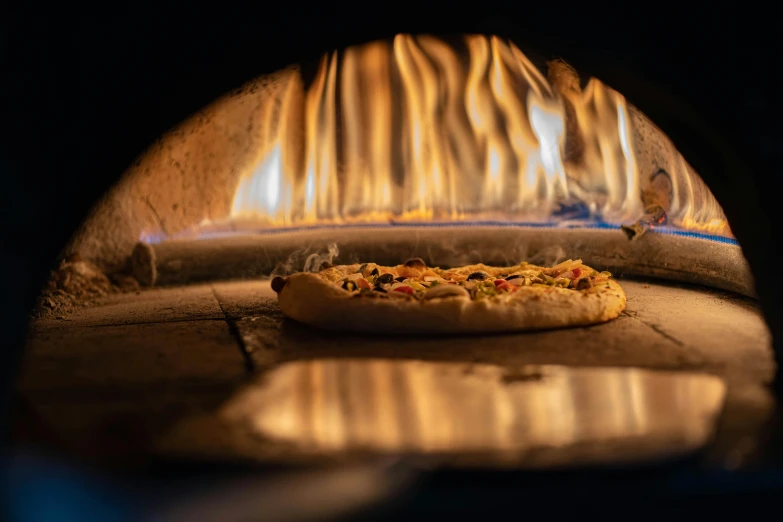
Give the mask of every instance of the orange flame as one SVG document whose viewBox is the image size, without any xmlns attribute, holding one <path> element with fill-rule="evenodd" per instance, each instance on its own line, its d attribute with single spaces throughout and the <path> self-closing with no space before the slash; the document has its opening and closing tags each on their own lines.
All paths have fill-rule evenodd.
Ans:
<svg viewBox="0 0 783 522">
<path fill-rule="evenodd" d="M 641 218 L 646 206 L 642 196 L 648 179 L 639 175 L 630 111 L 622 95 L 593 78 L 583 91 L 557 92 L 517 47 L 496 37 L 465 36 L 464 53 L 434 37 L 397 35 L 391 43 L 375 42 L 323 57 L 313 83 L 304 92 L 301 79 L 292 77 L 283 97 L 268 102 L 264 144 L 252 166 L 239 181 L 230 217 L 275 226 L 298 224 L 434 220 L 445 221 L 496 219 L 530 222 L 551 222 L 563 206 L 581 206 L 590 218 L 619 223 Z M 680 156 L 673 170 L 667 212 L 670 223 L 681 227 L 730 235 L 723 212 L 702 181 Z M 581 145 L 577 159 L 565 156 L 566 128 L 574 128 Z"/>
</svg>

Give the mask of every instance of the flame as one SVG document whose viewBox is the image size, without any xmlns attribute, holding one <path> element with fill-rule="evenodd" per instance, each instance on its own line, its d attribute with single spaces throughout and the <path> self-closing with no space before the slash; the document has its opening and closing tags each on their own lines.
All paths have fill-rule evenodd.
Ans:
<svg viewBox="0 0 783 522">
<path fill-rule="evenodd" d="M 517 47 L 496 37 L 466 36 L 458 47 L 431 36 L 398 35 L 389 42 L 375 42 L 323 56 L 313 82 L 305 89 L 299 76 L 293 74 L 282 98 L 270 100 L 265 108 L 264 143 L 240 180 L 232 206 L 231 219 L 254 220 L 262 226 L 423 220 L 446 221 L 493 219 L 548 223 L 566 220 L 562 208 L 580 208 L 582 220 L 619 223 L 640 219 L 657 189 L 649 173 L 639 174 L 631 114 L 623 96 L 594 78 L 582 89 L 557 91 Z M 664 205 L 669 223 L 683 228 L 731 235 L 722 211 L 707 187 L 680 156 L 667 173 L 671 179 Z"/>
</svg>

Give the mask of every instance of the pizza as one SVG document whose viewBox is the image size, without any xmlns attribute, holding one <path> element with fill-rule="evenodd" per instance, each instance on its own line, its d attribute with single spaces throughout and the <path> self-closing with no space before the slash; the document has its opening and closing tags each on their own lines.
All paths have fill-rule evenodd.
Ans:
<svg viewBox="0 0 783 522">
<path fill-rule="evenodd" d="M 576 260 L 568 260 L 551 267 L 543 267 L 524 262 L 516 266 L 496 267 L 479 264 L 453 268 L 430 267 L 419 257 L 396 266 L 383 266 L 373 263 L 327 266 L 317 273 L 298 273 L 285 277 L 275 277 L 271 284 L 277 295 L 281 311 L 287 317 L 306 324 L 324 329 L 379 334 L 444 334 L 510 332 L 595 324 L 616 318 L 625 308 L 626 298 L 622 289 L 609 272 L 600 272 Z"/>
</svg>

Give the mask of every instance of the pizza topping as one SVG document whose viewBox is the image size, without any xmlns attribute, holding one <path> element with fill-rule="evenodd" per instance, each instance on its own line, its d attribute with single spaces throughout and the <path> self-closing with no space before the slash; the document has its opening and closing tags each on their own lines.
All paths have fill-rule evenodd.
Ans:
<svg viewBox="0 0 783 522">
<path fill-rule="evenodd" d="M 424 284 L 414 281 L 411 280 L 406 283 L 415 290 L 420 291 L 424 291 L 428 289 L 429 287 L 428 285 Z"/>
<path fill-rule="evenodd" d="M 565 272 L 570 271 L 577 267 L 581 267 L 582 263 L 581 259 L 575 260 L 569 260 L 564 261 L 547 270 L 549 273 L 549 275 L 556 276 L 560 275 Z"/>
<path fill-rule="evenodd" d="M 521 263 L 518 267 L 508 268 L 493 267 L 480 264 L 468 267 L 451 269 L 428 268 L 420 258 L 414 258 L 394 267 L 385 267 L 372 264 L 353 265 L 349 271 L 359 269 L 354 273 L 339 272 L 339 266 L 323 273 L 323 277 L 336 283 L 344 289 L 358 296 L 389 297 L 404 297 L 422 300 L 454 296 L 468 296 L 472 299 L 482 299 L 520 291 L 531 286 L 543 288 L 548 292 L 564 289 L 582 291 L 604 284 L 612 275 L 608 272 L 598 272 L 582 264 L 581 260 L 568 260 L 550 268 Z M 273 289 L 279 292 L 285 284 L 283 277 L 273 280 Z"/>
<path fill-rule="evenodd" d="M 389 298 L 385 291 L 370 290 L 363 288 L 353 295 L 354 298 Z"/>
<path fill-rule="evenodd" d="M 394 277 L 391 273 L 387 273 L 377 277 L 375 280 L 375 285 L 377 286 L 379 285 L 390 284 L 394 282 Z"/>
<path fill-rule="evenodd" d="M 286 281 L 283 277 L 277 276 L 271 280 L 271 289 L 277 293 L 280 293 L 285 285 Z"/>
<path fill-rule="evenodd" d="M 457 285 L 450 285 L 437 285 L 428 289 L 424 294 L 423 299 L 426 300 L 448 297 L 470 297 L 469 292 L 461 286 Z"/>
<path fill-rule="evenodd" d="M 418 297 L 416 291 L 412 287 L 405 285 L 401 285 L 391 289 L 386 295 L 397 298 L 403 297 L 412 299 Z"/>
<path fill-rule="evenodd" d="M 479 299 L 494 296 L 498 294 L 498 291 L 494 284 L 479 284 L 475 286 L 475 299 Z"/>
<path fill-rule="evenodd" d="M 573 287 L 577 290 L 585 290 L 590 288 L 593 286 L 592 283 L 589 278 L 580 278 L 579 280 L 575 281 L 575 286 Z"/>
<path fill-rule="evenodd" d="M 405 267 L 412 268 L 426 269 L 427 267 L 426 263 L 420 258 L 412 258 L 407 260 L 404 264 Z"/>
<path fill-rule="evenodd" d="M 436 276 L 426 276 L 422 279 L 426 282 L 431 282 L 429 283 L 436 282 L 446 282 L 446 279 Z"/>
</svg>

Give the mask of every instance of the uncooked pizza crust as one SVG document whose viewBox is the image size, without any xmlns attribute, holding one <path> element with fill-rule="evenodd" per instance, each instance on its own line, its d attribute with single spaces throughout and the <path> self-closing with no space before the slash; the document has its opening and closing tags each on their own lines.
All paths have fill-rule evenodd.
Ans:
<svg viewBox="0 0 783 522">
<path fill-rule="evenodd" d="M 452 269 L 442 269 L 407 263 L 396 267 L 383 267 L 371 263 L 330 267 L 318 273 L 299 273 L 273 282 L 283 314 L 294 320 L 323 329 L 386 335 L 492 333 L 545 329 L 595 324 L 616 318 L 625 309 L 626 297 L 620 285 L 605 272 L 599 273 L 577 261 L 569 261 L 556 267 L 546 268 L 524 263 L 514 267 L 494 267 L 475 265 Z M 425 296 L 436 293 L 426 288 L 415 291 L 418 297 L 397 295 L 411 281 L 418 281 L 424 285 L 443 286 L 456 281 L 464 287 L 471 288 L 470 294 L 431 298 Z M 526 279 L 508 292 L 494 292 L 474 298 L 476 284 L 483 284 L 489 293 L 493 283 L 502 289 L 514 279 L 518 283 Z M 354 282 L 377 281 L 382 274 L 396 275 L 396 281 L 389 285 L 376 284 L 359 292 Z M 537 284 L 541 280 L 533 274 L 558 274 L 558 270 L 570 276 L 579 273 L 588 281 L 581 285 L 576 277 L 569 283 L 565 277 L 546 278 L 550 284 Z M 464 281 L 472 273 L 485 277 L 483 281 Z M 510 280 L 504 283 L 500 276 L 505 276 Z"/>
</svg>

